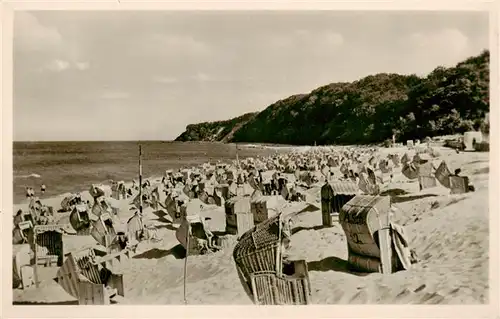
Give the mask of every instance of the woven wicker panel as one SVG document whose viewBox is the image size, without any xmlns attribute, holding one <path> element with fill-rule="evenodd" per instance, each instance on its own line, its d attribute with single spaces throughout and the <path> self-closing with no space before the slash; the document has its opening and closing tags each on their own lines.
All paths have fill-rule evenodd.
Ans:
<svg viewBox="0 0 500 319">
<path fill-rule="evenodd" d="M 93 264 L 93 261 L 91 256 L 79 256 L 79 258 L 75 258 L 75 260 L 82 275 L 86 278 L 91 282 L 95 284 L 101 284 L 101 279 L 100 272 L 97 265 Z"/>
<path fill-rule="evenodd" d="M 273 217 L 266 220 L 260 224 L 256 226 L 252 234 L 252 238 L 256 249 L 266 246 L 271 243 L 277 242 L 279 239 L 279 214 Z"/>
<path fill-rule="evenodd" d="M 257 305 L 304 305 L 308 304 L 306 294 L 308 294 L 306 279 L 300 278 L 285 278 L 277 276 L 274 274 L 261 274 L 253 276 L 252 280 L 254 288 L 253 293 Z"/>
<path fill-rule="evenodd" d="M 70 253 L 71 257 L 74 261 L 77 268 L 77 272 L 78 272 L 91 282 L 95 284 L 102 284 L 99 268 L 98 270 L 98 265 L 94 264 L 96 256 L 94 249 L 89 248 L 85 249 L 79 251 Z"/>
<path fill-rule="evenodd" d="M 366 272 L 379 272 L 379 271 L 381 264 L 380 258 L 377 258 L 365 256 L 353 253 L 349 253 L 348 262 L 352 268 L 359 271 Z"/>
<path fill-rule="evenodd" d="M 451 173 L 445 161 L 442 161 L 438 168 L 436 170 L 435 175 L 436 179 L 440 182 L 440 184 L 447 188 L 450 188 L 450 177 Z"/>
<path fill-rule="evenodd" d="M 343 206 L 339 215 L 339 221 L 346 235 L 349 250 L 360 255 L 380 258 L 380 251 L 375 241 L 374 237 L 375 232 L 390 225 L 385 225 L 390 209 L 391 202 L 389 196 L 378 196 L 358 195 Z"/>
<path fill-rule="evenodd" d="M 276 256 L 278 248 L 278 244 L 275 244 L 253 251 L 240 252 L 240 256 L 235 258 L 235 262 L 238 267 L 248 282 L 250 279 L 250 275 L 261 272 L 266 271 L 275 273 L 277 268 L 276 263 Z M 238 249 L 238 245 L 235 249 L 235 253 Z"/>
<path fill-rule="evenodd" d="M 256 226 L 242 235 L 235 247 L 233 253 L 233 257 L 239 268 L 248 280 L 250 274 L 261 271 L 276 271 L 277 267 L 276 262 L 278 250 L 281 244 L 279 240 L 279 216 L 275 216 Z M 287 236 L 286 231 L 282 235 L 282 239 Z"/>
</svg>

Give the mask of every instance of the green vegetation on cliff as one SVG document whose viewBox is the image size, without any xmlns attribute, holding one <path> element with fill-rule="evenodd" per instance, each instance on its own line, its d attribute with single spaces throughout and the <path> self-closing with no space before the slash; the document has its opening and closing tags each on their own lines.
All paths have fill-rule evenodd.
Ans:
<svg viewBox="0 0 500 319">
<path fill-rule="evenodd" d="M 231 140 L 235 131 L 239 129 L 256 115 L 258 113 L 247 113 L 243 115 L 226 121 L 207 122 L 195 124 L 191 124 L 186 127 L 186 131 L 174 140 L 176 141 L 212 141 L 227 142 Z"/>
<path fill-rule="evenodd" d="M 249 114 L 227 121 L 189 125 L 186 131 L 176 140 L 204 140 L 209 141 L 269 143 L 298 144 L 363 144 L 381 142 L 392 137 L 393 133 L 401 141 L 429 136 L 459 133 L 473 129 L 483 128 L 485 115 L 489 112 L 489 50 L 475 57 L 471 57 L 451 68 L 438 67 L 425 78 L 420 78 L 415 75 L 381 74 L 371 75 L 351 83 L 334 83 L 318 88 L 307 94 L 294 95 L 271 105 L 261 112 Z"/>
</svg>

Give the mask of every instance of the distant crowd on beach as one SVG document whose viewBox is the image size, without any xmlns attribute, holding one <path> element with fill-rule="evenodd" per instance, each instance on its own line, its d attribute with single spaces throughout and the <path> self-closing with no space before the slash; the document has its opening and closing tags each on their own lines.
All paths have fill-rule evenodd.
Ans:
<svg viewBox="0 0 500 319">
<path fill-rule="evenodd" d="M 26 198 L 31 198 L 35 197 L 35 192 L 33 188 L 31 187 L 26 187 Z M 43 195 L 45 193 L 46 189 L 46 185 L 44 184 L 43 183 L 40 187 L 41 194 Z"/>
</svg>

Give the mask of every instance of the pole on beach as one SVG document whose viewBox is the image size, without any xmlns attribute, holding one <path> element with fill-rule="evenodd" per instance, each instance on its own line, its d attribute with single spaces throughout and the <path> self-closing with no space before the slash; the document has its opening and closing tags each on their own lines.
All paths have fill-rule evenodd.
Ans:
<svg viewBox="0 0 500 319">
<path fill-rule="evenodd" d="M 139 143 L 139 211 L 142 216 L 142 214 L 142 174 L 142 147 Z"/>
<path fill-rule="evenodd" d="M 237 165 L 239 169 L 241 168 L 240 165 L 238 153 L 238 146 L 239 145 L 235 144 L 236 148 L 236 157 Z"/>
<path fill-rule="evenodd" d="M 187 261 L 189 253 L 190 242 L 189 241 L 190 237 L 191 227 L 190 223 L 188 221 L 188 227 L 186 233 L 186 253 L 184 267 L 184 279 L 183 277 L 184 285 L 184 304 L 187 305 L 186 288 L 187 268 Z"/>
</svg>

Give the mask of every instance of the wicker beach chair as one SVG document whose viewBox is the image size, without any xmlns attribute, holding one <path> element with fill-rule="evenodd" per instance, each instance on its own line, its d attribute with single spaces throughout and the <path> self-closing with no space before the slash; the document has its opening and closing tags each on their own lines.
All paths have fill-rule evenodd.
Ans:
<svg viewBox="0 0 500 319">
<path fill-rule="evenodd" d="M 392 154 L 388 156 L 390 157 L 389 158 L 392 162 L 394 166 L 395 167 L 399 167 L 401 162 L 398 154 Z"/>
<path fill-rule="evenodd" d="M 71 211 L 76 204 L 78 200 L 78 198 L 76 194 L 70 194 L 66 196 L 65 196 L 61 202 L 61 210 L 64 211 L 68 212 Z"/>
<path fill-rule="evenodd" d="M 180 244 L 182 245 L 189 255 L 201 255 L 220 250 L 222 245 L 218 237 L 211 233 L 202 217 L 198 215 L 185 215 L 179 227 L 176 231 L 176 237 Z"/>
<path fill-rule="evenodd" d="M 389 163 L 389 160 L 387 159 L 383 159 L 379 161 L 379 166 L 380 170 L 383 174 L 387 174 L 392 173 L 392 168 Z"/>
<path fill-rule="evenodd" d="M 94 199 L 103 196 L 107 195 L 106 194 L 102 185 L 92 184 L 89 189 L 89 193 Z"/>
<path fill-rule="evenodd" d="M 129 247 L 135 252 L 140 242 L 148 241 L 149 242 L 157 242 L 161 241 L 158 237 L 157 230 L 155 226 L 144 222 L 141 214 L 137 210 L 132 217 L 127 221 L 127 236 Z"/>
<path fill-rule="evenodd" d="M 234 197 L 226 201 L 225 206 L 226 222 L 226 226 L 225 230 L 227 234 L 237 235 L 239 236 L 246 232 L 254 226 L 254 217 L 251 210 L 250 200 L 250 196 L 246 196 L 242 197 Z"/>
<path fill-rule="evenodd" d="M 57 225 L 36 225 L 33 229 L 33 234 L 32 249 L 35 254 L 35 265 L 40 265 L 51 266 L 53 263 L 59 266 L 62 264 L 63 252 L 63 234 L 66 233 L 64 228 L 70 225 L 63 225 L 59 224 Z"/>
<path fill-rule="evenodd" d="M 411 253 L 402 227 L 391 222 L 390 216 L 391 206 L 391 200 L 390 196 L 380 196 L 358 195 L 352 199 L 342 207 L 339 218 L 342 227 L 347 237 L 348 249 L 348 260 L 350 267 L 354 270 L 364 272 L 373 272 L 392 273 L 396 271 L 409 268 L 411 264 L 410 258 Z"/>
<path fill-rule="evenodd" d="M 22 221 L 17 223 L 13 230 L 13 244 L 26 244 L 28 243 L 33 230 L 33 225 L 31 221 L 29 220 L 25 220 L 27 221 Z"/>
<path fill-rule="evenodd" d="M 79 251 L 69 253 L 66 259 L 57 272 L 57 280 L 59 284 L 65 291 L 78 300 L 80 305 L 104 305 L 111 304 L 113 298 L 117 295 L 124 296 L 124 291 L 123 274 L 116 274 L 104 265 L 108 259 L 105 253 L 91 248 L 87 248 Z"/>
<path fill-rule="evenodd" d="M 251 211 L 253 215 L 254 225 L 262 222 L 273 216 L 277 215 L 285 202 L 281 195 L 272 195 L 270 196 L 252 196 L 250 203 L 251 207 Z"/>
<path fill-rule="evenodd" d="M 112 185 L 111 189 L 112 193 L 111 197 L 117 200 L 121 200 L 127 198 L 127 190 L 124 181 L 120 181 L 118 182 L 114 182 Z"/>
<path fill-rule="evenodd" d="M 339 181 L 335 182 L 329 182 L 325 183 L 321 189 L 322 225 L 329 227 L 333 225 L 333 221 L 338 221 L 338 215 L 343 205 L 355 196 L 360 194 L 360 190 L 356 184 L 352 182 L 346 181 L 342 182 Z"/>
<path fill-rule="evenodd" d="M 12 264 L 13 268 L 13 288 L 17 288 L 26 289 L 35 284 L 34 275 L 34 269 L 32 265 L 31 258 L 31 249 L 29 244 L 21 244 L 14 247 Z"/>
<path fill-rule="evenodd" d="M 90 233 L 91 236 L 101 245 L 105 247 L 109 247 L 115 240 L 117 233 L 115 229 L 113 219 L 109 213 L 104 213 L 99 216 L 97 220 L 92 223 L 92 227 Z"/>
<path fill-rule="evenodd" d="M 91 222 L 89 214 L 87 205 L 83 204 L 79 204 L 74 207 L 70 215 L 69 220 L 70 218 L 70 223 L 73 228 L 77 233 L 77 235 L 90 235 Z"/>
<path fill-rule="evenodd" d="M 117 215 L 119 210 L 117 203 L 116 205 L 116 200 L 110 197 L 108 198 L 104 196 L 101 196 L 94 199 L 94 203 L 92 206 L 91 210 L 92 214 L 98 217 L 102 214 L 108 213 L 112 215 Z"/>
<path fill-rule="evenodd" d="M 33 233 L 32 240 L 30 240 L 30 245 L 31 249 L 34 253 L 34 258 L 33 262 L 34 266 L 34 278 L 37 288 L 39 284 L 38 279 L 38 266 L 41 265 L 48 267 L 54 265 L 61 266 L 63 262 L 64 251 L 63 250 L 63 234 L 66 233 L 65 229 L 70 225 L 60 224 L 54 225 L 36 225 L 33 229 Z"/>
<path fill-rule="evenodd" d="M 406 164 L 410 162 L 411 161 L 410 157 L 408 153 L 404 153 L 400 160 L 401 164 L 405 165 Z"/>
<path fill-rule="evenodd" d="M 291 232 L 289 224 L 283 218 L 283 213 L 279 214 L 259 224 L 241 236 L 233 251 L 233 257 L 235 261 L 238 275 L 245 291 L 255 304 L 260 305 L 309 304 L 311 291 L 306 260 L 290 261 L 284 260 L 283 251 L 283 245 L 290 240 Z"/>
<path fill-rule="evenodd" d="M 466 176 L 458 176 L 454 175 L 449 177 L 450 183 L 451 194 L 461 194 L 466 193 L 471 191 L 471 188 L 469 182 L 469 178 Z"/>
<path fill-rule="evenodd" d="M 433 164 L 431 161 L 427 161 L 427 162 L 419 164 L 417 167 L 420 190 L 436 187 L 437 185 L 435 175 L 433 171 L 434 167 L 433 168 Z"/>
<path fill-rule="evenodd" d="M 365 194 L 372 195 L 376 195 L 380 193 L 380 185 L 377 185 L 379 184 L 373 182 L 373 178 L 370 178 L 368 174 L 364 173 L 360 173 L 359 176 L 358 186 L 361 191 Z"/>
<path fill-rule="evenodd" d="M 404 176 L 410 180 L 413 180 L 418 179 L 418 165 L 414 163 L 405 163 L 404 165 L 403 163 L 402 173 Z"/>
<path fill-rule="evenodd" d="M 445 161 L 443 160 L 438 167 L 435 172 L 435 176 L 442 186 L 449 188 L 451 187 L 450 183 L 450 179 L 451 173 Z"/>
<path fill-rule="evenodd" d="M 226 199 L 224 196 L 226 193 L 225 189 L 227 189 L 227 197 L 229 197 L 229 189 L 228 184 L 218 184 L 220 185 L 215 186 L 214 189 L 212 197 L 213 197 L 214 203 L 216 205 L 220 207 L 222 207 L 225 205 L 225 201 Z"/>
</svg>

